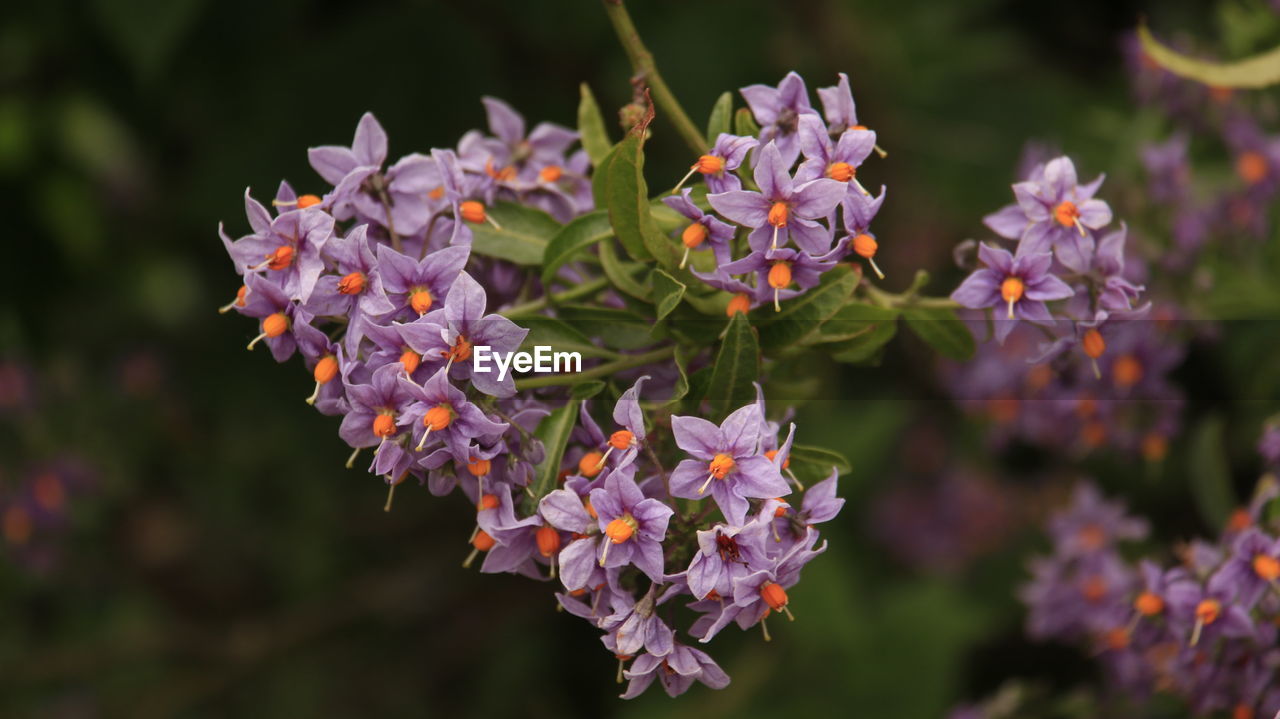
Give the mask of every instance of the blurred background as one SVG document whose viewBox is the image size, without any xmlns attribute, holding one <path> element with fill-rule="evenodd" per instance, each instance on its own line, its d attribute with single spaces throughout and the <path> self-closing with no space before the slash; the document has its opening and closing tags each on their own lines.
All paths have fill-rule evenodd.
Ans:
<svg viewBox="0 0 1280 719">
<path fill-rule="evenodd" d="M 0 495 L 34 500 L 37 521 L 0 521 L 0 716 L 699 716 L 847 715 L 882 718 L 940 717 L 956 702 L 989 694 L 1011 675 L 1069 688 L 1094 671 L 1082 654 L 1022 640 L 1022 610 L 1014 595 L 1058 475 L 1087 471 L 1121 487 L 1166 538 L 1201 532 L 1178 467 L 1156 468 L 1123 456 L 1070 466 L 1029 451 L 992 455 L 939 390 L 929 356 L 909 339 L 896 342 L 885 364 L 825 378 L 861 401 L 815 402 L 800 409 L 805 442 L 839 448 L 854 464 L 841 489 L 850 502 L 826 534 L 832 545 L 791 595 L 797 622 L 775 627 L 773 643 L 728 631 L 711 648 L 734 682 L 722 693 L 699 687 L 675 702 L 655 689 L 631 704 L 616 700 L 615 664 L 585 623 L 557 612 L 548 589 L 522 578 L 461 570 L 473 518 L 457 499 L 404 490 L 386 515 L 382 481 L 342 467 L 348 453 L 333 421 L 302 404 L 312 380 L 302 366 L 243 351 L 254 323 L 215 312 L 239 287 L 215 230 L 244 235 L 243 188 L 268 198 L 283 177 L 304 193 L 325 190 L 306 162 L 307 146 L 347 143 L 361 113 L 372 110 L 390 133 L 392 157 L 454 144 L 465 130 L 485 125 L 480 95 L 503 97 L 531 119 L 574 125 L 579 82 L 588 82 L 608 114 L 630 99 L 629 67 L 601 8 L 584 0 L 348 3 L 304 0 L 50 0 L 0 9 L 0 193 L 6 206 L 0 291 Z M 917 266 L 934 272 L 929 294 L 946 295 L 959 277 L 950 250 L 961 239 L 984 236 L 980 217 L 1006 203 L 1025 140 L 1072 154 L 1083 178 L 1107 171 L 1105 195 L 1122 211 L 1125 182 L 1141 180 L 1137 143 L 1161 123 L 1136 104 L 1121 49 L 1141 15 L 1169 37 L 1190 29 L 1206 47 L 1239 56 L 1280 42 L 1247 20 L 1261 3 L 1190 0 L 1083 0 L 1076 2 L 869 0 L 795 2 L 650 0 L 630 3 L 635 22 L 676 94 L 701 125 L 719 93 L 800 71 L 812 89 L 849 73 L 860 115 L 891 154 L 859 178 L 890 187 L 877 227 L 890 289 L 904 287 Z M 1239 459 L 1237 488 L 1248 487 L 1259 408 L 1235 393 L 1231 357 L 1193 348 L 1184 371 L 1200 379 L 1189 406 L 1199 414 L 1244 407 L 1226 451 Z M 690 159 L 659 119 L 647 169 L 652 187 L 676 180 Z"/>
</svg>

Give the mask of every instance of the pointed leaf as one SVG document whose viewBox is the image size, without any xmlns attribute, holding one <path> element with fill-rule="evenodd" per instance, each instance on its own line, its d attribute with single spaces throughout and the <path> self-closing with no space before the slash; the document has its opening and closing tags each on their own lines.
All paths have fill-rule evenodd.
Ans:
<svg viewBox="0 0 1280 719">
<path fill-rule="evenodd" d="M 541 265 L 549 240 L 561 231 L 562 225 L 542 210 L 500 201 L 488 210 L 488 214 L 499 224 L 498 228 L 487 222 L 469 224 L 473 234 L 472 249 L 475 253 L 524 265 Z"/>
<path fill-rule="evenodd" d="M 1213 528 L 1218 529 L 1224 526 L 1228 517 L 1236 504 L 1235 495 L 1231 485 L 1230 471 L 1224 447 L 1224 423 L 1222 417 L 1214 415 L 1208 418 L 1197 427 L 1191 439 L 1188 461 L 1192 494 L 1203 519 Z"/>
<path fill-rule="evenodd" d="M 531 352 L 532 348 L 539 345 L 551 347 L 555 352 L 578 352 L 584 357 L 595 357 L 615 359 L 621 355 L 599 345 L 573 326 L 560 319 L 541 316 L 521 317 L 520 324 L 530 330 L 520 348 Z"/>
<path fill-rule="evenodd" d="M 956 360 L 966 360 L 972 357 L 976 348 L 974 338 L 968 327 L 958 318 L 953 310 L 946 309 L 906 308 L 901 312 L 908 327 L 928 345 L 945 357 Z"/>
<path fill-rule="evenodd" d="M 730 319 L 713 366 L 705 397 L 711 408 L 714 416 L 721 417 L 755 398 L 755 390 L 753 384 L 759 377 L 760 352 L 756 334 L 745 315 L 738 313 Z"/>
<path fill-rule="evenodd" d="M 1179 53 L 1157 41 L 1145 25 L 1140 25 L 1138 31 L 1139 38 L 1146 56 L 1158 65 L 1174 74 L 1216 87 L 1257 89 L 1280 83 L 1280 47 L 1239 61 L 1224 63 L 1203 61 Z"/>
<path fill-rule="evenodd" d="M 651 280 L 653 291 L 652 295 L 656 306 L 656 319 L 661 320 L 671 313 L 685 295 L 686 285 L 672 277 L 661 269 L 655 269 L 651 276 Z"/>
<path fill-rule="evenodd" d="M 758 137 L 760 128 L 749 108 L 744 107 L 738 109 L 734 116 L 734 126 L 736 135 L 747 137 Z"/>
<path fill-rule="evenodd" d="M 587 83 L 582 83 L 580 87 L 580 103 L 578 109 L 578 128 L 582 145 L 591 161 L 593 167 L 599 167 L 601 163 L 608 155 L 612 144 L 608 137 L 605 123 L 599 107 Z"/>
<path fill-rule="evenodd" d="M 535 477 L 533 490 L 535 498 L 539 499 L 555 488 L 565 448 L 577 421 L 581 401 L 574 400 L 553 411 L 540 422 L 534 435 L 544 443 L 545 456 L 535 469 Z"/>
<path fill-rule="evenodd" d="M 793 346 L 808 335 L 818 330 L 821 324 L 831 317 L 846 304 L 858 281 L 848 266 L 840 265 L 823 276 L 820 284 L 799 296 L 781 303 L 780 310 L 775 312 L 771 304 L 761 306 L 751 313 L 753 321 L 759 328 L 761 345 L 767 351 Z"/>
<path fill-rule="evenodd" d="M 707 126 L 707 145 L 713 145 L 720 134 L 730 132 L 730 125 L 732 117 L 732 96 L 730 92 L 724 92 L 717 100 L 712 109 Z"/>
<path fill-rule="evenodd" d="M 790 458 L 792 462 L 811 464 L 820 469 L 824 474 L 830 472 L 833 467 L 843 474 L 850 472 L 852 467 L 848 460 L 842 455 L 836 451 L 814 446 L 796 445 L 791 448 Z"/>
<path fill-rule="evenodd" d="M 543 266 L 541 278 L 544 285 L 550 285 L 561 267 L 570 261 L 579 253 L 594 244 L 612 235 L 612 231 L 607 212 L 603 210 L 597 210 L 576 218 L 566 225 L 550 239 L 544 251 Z"/>
<path fill-rule="evenodd" d="M 634 298 L 645 301 L 649 301 L 651 297 L 650 290 L 634 277 L 644 266 L 637 263 L 625 262 L 619 259 L 612 240 L 608 240 L 600 243 L 599 250 L 602 268 L 606 276 L 616 289 Z"/>
</svg>

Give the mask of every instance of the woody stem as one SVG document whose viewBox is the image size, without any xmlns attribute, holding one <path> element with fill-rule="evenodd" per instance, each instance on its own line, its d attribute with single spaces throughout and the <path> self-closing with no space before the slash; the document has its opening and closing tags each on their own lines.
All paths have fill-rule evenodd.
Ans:
<svg viewBox="0 0 1280 719">
<path fill-rule="evenodd" d="M 620 42 L 627 53 L 634 71 L 649 87 L 653 97 L 664 114 L 694 153 L 700 155 L 706 152 L 708 148 L 706 140 L 679 103 L 657 70 L 652 55 L 644 45 L 622 0 L 602 0 Z"/>
</svg>

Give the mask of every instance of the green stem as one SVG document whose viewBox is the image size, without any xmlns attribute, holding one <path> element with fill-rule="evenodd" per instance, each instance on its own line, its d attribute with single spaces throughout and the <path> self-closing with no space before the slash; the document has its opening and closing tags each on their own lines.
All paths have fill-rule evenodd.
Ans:
<svg viewBox="0 0 1280 719">
<path fill-rule="evenodd" d="M 563 292 L 552 295 L 545 295 L 537 299 L 513 306 L 501 311 L 504 316 L 511 317 L 532 314 L 552 304 L 570 301 L 592 295 L 606 288 L 609 284 L 608 279 L 604 277 L 583 283 Z"/>
<path fill-rule="evenodd" d="M 919 290 L 928 282 L 929 276 L 925 270 L 918 270 L 911 285 L 901 293 L 890 293 L 880 289 L 873 284 L 865 283 L 862 287 L 868 298 L 876 305 L 887 308 L 900 309 L 912 308 L 931 309 L 960 309 L 961 305 L 949 298 L 922 297 L 918 295 Z"/>
<path fill-rule="evenodd" d="M 706 139 L 681 106 L 657 70 L 652 55 L 644 45 L 622 0 L 603 0 L 604 6 L 621 43 L 628 54 L 634 72 L 648 85 L 657 104 L 693 152 L 700 155 L 708 150 Z"/>
<path fill-rule="evenodd" d="M 609 376 L 620 371 L 669 358 L 674 355 L 676 346 L 672 345 L 638 355 L 630 355 L 577 373 L 528 377 L 516 381 L 517 391 L 554 386 L 579 384 L 583 382 Z"/>
</svg>

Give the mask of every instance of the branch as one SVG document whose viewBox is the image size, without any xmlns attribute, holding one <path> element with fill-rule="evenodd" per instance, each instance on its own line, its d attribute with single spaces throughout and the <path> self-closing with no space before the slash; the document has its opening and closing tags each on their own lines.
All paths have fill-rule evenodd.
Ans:
<svg viewBox="0 0 1280 719">
<path fill-rule="evenodd" d="M 650 88 L 654 98 L 676 130 L 695 153 L 700 155 L 706 152 L 708 148 L 705 137 L 685 112 L 657 70 L 652 55 L 644 45 L 622 0 L 603 0 L 604 6 L 621 43 L 628 54 L 633 70 Z"/>
</svg>

